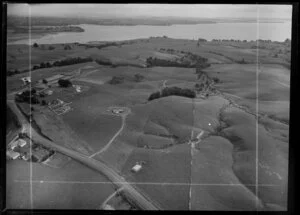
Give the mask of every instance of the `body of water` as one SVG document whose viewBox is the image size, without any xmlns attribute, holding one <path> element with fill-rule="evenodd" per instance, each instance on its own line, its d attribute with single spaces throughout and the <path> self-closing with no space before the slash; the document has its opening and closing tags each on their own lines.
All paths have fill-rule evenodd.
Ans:
<svg viewBox="0 0 300 215">
<path fill-rule="evenodd" d="M 36 42 L 40 44 L 69 43 L 77 42 L 82 43 L 93 41 L 117 41 L 151 37 L 162 36 L 179 39 L 194 39 L 203 38 L 208 40 L 217 39 L 228 39 L 251 40 L 262 39 L 276 41 L 283 41 L 287 38 L 291 39 L 291 22 L 285 22 L 281 23 L 227 23 L 207 24 L 185 25 L 157 26 L 142 25 L 132 26 L 113 26 L 91 25 L 84 24 L 78 26 L 84 28 L 85 32 L 73 32 L 53 34 L 47 35 L 37 39 L 28 39 L 18 40 L 9 44 L 32 44 Z"/>
</svg>

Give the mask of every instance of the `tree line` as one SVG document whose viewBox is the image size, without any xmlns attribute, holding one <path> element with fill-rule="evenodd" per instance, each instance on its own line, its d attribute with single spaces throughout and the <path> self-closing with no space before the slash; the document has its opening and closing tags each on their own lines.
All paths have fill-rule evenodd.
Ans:
<svg viewBox="0 0 300 215">
<path fill-rule="evenodd" d="M 33 71 L 34 70 L 46 68 L 57 67 L 70 65 L 82 63 L 91 62 L 94 60 L 90 57 L 83 58 L 79 57 L 75 57 L 73 58 L 68 58 L 61 60 L 56 61 L 52 63 L 50 62 L 43 62 L 38 65 L 34 65 L 31 70 Z M 7 72 L 7 76 L 11 76 L 17 74 L 28 72 L 29 72 L 29 69 L 21 70 L 16 69 L 14 70 L 8 70 Z"/>
<path fill-rule="evenodd" d="M 187 88 L 171 87 L 167 87 L 163 89 L 162 92 L 158 92 L 160 91 L 151 94 L 148 99 L 148 101 L 149 101 L 163 97 L 172 96 L 172 95 L 186 97 L 191 98 L 195 98 L 196 96 L 196 95 L 195 91 L 192 90 Z"/>
</svg>

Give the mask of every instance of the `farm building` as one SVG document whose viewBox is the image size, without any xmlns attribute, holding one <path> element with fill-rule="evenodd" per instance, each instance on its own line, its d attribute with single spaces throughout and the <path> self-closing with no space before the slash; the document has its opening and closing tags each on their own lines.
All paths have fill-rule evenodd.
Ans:
<svg viewBox="0 0 300 215">
<path fill-rule="evenodd" d="M 56 75 L 55 75 L 45 79 L 48 83 L 52 83 L 58 81 L 58 79 L 65 77 L 63 76 L 65 75 L 58 74 Z"/>
<path fill-rule="evenodd" d="M 6 152 L 6 153 L 8 157 L 14 160 L 18 158 L 20 155 L 20 153 L 9 150 Z"/>
<path fill-rule="evenodd" d="M 76 91 L 77 92 L 81 92 L 82 91 L 81 86 L 77 85 L 73 85 Z"/>
<path fill-rule="evenodd" d="M 133 172 L 137 172 L 141 170 L 142 169 L 142 165 L 138 163 L 136 163 L 136 165 L 132 167 L 131 171 Z"/>
<path fill-rule="evenodd" d="M 105 210 L 115 210 L 111 205 L 107 204 L 105 204 L 103 208 Z"/>
<path fill-rule="evenodd" d="M 23 84 L 27 84 L 31 83 L 31 78 L 29 75 L 28 77 L 24 77 L 20 79 L 23 81 Z"/>
<path fill-rule="evenodd" d="M 15 142 L 17 142 L 18 146 L 22 147 L 26 145 L 28 143 L 23 139 L 19 139 Z"/>
<path fill-rule="evenodd" d="M 13 150 L 19 145 L 18 141 L 13 141 L 15 142 L 13 142 L 8 146 Z"/>
<path fill-rule="evenodd" d="M 124 110 L 122 109 L 113 109 L 112 112 L 116 114 L 119 114 L 124 112 Z"/>
</svg>

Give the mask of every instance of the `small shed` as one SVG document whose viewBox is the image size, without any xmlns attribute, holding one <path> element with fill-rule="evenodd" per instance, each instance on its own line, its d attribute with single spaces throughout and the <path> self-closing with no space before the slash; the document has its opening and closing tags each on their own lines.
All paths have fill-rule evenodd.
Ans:
<svg viewBox="0 0 300 215">
<path fill-rule="evenodd" d="M 124 110 L 122 109 L 113 109 L 112 112 L 116 114 L 119 114 L 124 112 Z"/>
<path fill-rule="evenodd" d="M 131 171 L 133 172 L 137 172 L 141 170 L 142 169 L 142 165 L 138 163 L 136 163 L 136 165 L 132 167 Z"/>
<path fill-rule="evenodd" d="M 81 86 L 77 85 L 74 85 L 74 87 L 77 93 L 78 91 L 78 93 L 81 92 Z"/>
</svg>

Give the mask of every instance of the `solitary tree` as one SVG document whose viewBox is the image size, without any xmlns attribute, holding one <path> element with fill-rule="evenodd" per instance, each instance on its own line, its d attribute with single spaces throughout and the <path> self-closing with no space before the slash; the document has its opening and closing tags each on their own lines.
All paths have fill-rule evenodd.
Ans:
<svg viewBox="0 0 300 215">
<path fill-rule="evenodd" d="M 140 81 L 144 80 L 145 77 L 144 76 L 139 74 L 135 74 L 134 77 L 136 82 L 142 82 Z"/>
<path fill-rule="evenodd" d="M 47 105 L 46 101 L 44 100 L 42 100 L 41 105 L 45 106 L 46 105 Z"/>
<path fill-rule="evenodd" d="M 120 84 L 124 82 L 124 77 L 118 76 L 113 76 L 113 78 L 108 82 L 111 84 L 115 85 L 116 84 Z"/>
<path fill-rule="evenodd" d="M 215 83 L 219 83 L 220 82 L 219 78 L 215 77 L 214 76 L 213 80 Z"/>
<path fill-rule="evenodd" d="M 39 47 L 37 43 L 34 43 L 33 46 L 34 48 L 38 48 Z"/>
<path fill-rule="evenodd" d="M 47 84 L 48 82 L 45 78 L 44 80 L 43 78 L 42 83 Z"/>
</svg>

